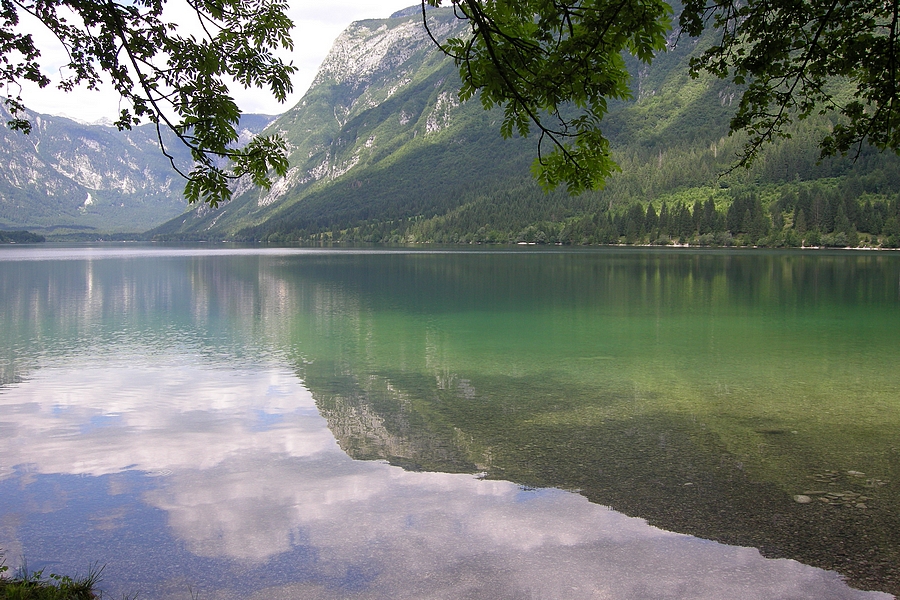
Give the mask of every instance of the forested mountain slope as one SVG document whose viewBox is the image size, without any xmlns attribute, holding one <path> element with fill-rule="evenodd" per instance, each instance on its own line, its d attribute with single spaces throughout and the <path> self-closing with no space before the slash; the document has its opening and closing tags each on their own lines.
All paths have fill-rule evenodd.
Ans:
<svg viewBox="0 0 900 600">
<path fill-rule="evenodd" d="M 727 125 L 738 90 L 717 79 L 688 77 L 687 61 L 706 41 L 672 37 L 670 48 L 649 67 L 633 61 L 635 99 L 614 105 L 604 126 L 622 171 L 611 178 L 604 190 L 569 198 L 563 189 L 546 194 L 534 185 L 528 168 L 536 155 L 537 139 L 501 139 L 498 112 L 485 112 L 477 100 L 460 105 L 456 93 L 460 81 L 453 62 L 435 49 L 415 11 L 404 11 L 390 18 L 353 23 L 337 40 L 306 97 L 269 127 L 289 139 L 291 170 L 267 192 L 240 185 L 232 201 L 213 210 L 202 206 L 150 232 L 159 239 L 222 239 L 275 241 L 344 240 L 410 242 L 668 243 L 799 245 L 900 245 L 897 192 L 900 188 L 900 159 L 863 148 L 860 158 L 818 161 L 817 133 L 832 125 L 824 116 L 806 121 L 787 139 L 770 146 L 750 167 L 724 175 L 742 148 L 740 136 L 727 136 Z M 435 10 L 428 13 L 432 29 L 439 37 L 455 34 L 460 26 L 449 11 Z"/>
<path fill-rule="evenodd" d="M 425 214 L 442 214 L 485 185 L 506 184 L 510 177 L 528 179 L 530 141 L 502 140 L 496 132 L 496 115 L 484 112 L 475 102 L 461 106 L 457 97 L 459 82 L 454 63 L 437 51 L 421 24 L 421 16 L 399 16 L 389 19 L 355 22 L 338 38 L 308 93 L 299 104 L 280 117 L 269 129 L 281 133 L 290 142 L 290 172 L 268 191 L 239 186 L 232 201 L 214 210 L 203 207 L 156 230 L 156 234 L 244 238 L 277 229 L 329 230 L 375 220 L 396 219 Z M 436 10 L 429 13 L 433 32 L 444 37 L 460 26 L 449 11 Z"/>
</svg>

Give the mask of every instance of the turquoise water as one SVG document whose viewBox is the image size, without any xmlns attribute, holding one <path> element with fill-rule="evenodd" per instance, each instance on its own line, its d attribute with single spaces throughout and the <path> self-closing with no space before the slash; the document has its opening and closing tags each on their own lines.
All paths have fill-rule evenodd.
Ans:
<svg viewBox="0 0 900 600">
<path fill-rule="evenodd" d="M 476 597 L 481 598 L 848 598 L 899 590 L 900 377 L 895 350 L 900 326 L 900 257 L 896 253 L 649 250 L 645 249 L 504 251 L 261 249 L 99 246 L 0 248 L 0 543 L 9 564 L 69 572 L 105 563 L 107 591 L 156 598 L 188 597 L 199 589 L 204 598 Z"/>
</svg>

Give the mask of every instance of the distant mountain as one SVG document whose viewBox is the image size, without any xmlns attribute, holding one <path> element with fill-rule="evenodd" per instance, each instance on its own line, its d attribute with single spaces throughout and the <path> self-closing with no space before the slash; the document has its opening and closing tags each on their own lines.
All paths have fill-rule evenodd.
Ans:
<svg viewBox="0 0 900 600">
<path fill-rule="evenodd" d="M 547 195 L 533 183 L 529 167 L 537 153 L 536 138 L 503 140 L 499 134 L 500 111 L 484 111 L 477 99 L 460 105 L 458 99 L 459 75 L 453 61 L 439 52 L 425 32 L 418 11 L 402 11 L 391 18 L 354 22 L 337 40 L 305 97 L 267 129 L 284 135 L 290 144 L 290 171 L 267 192 L 240 184 L 232 201 L 214 210 L 202 205 L 149 232 L 159 239 L 221 239 L 282 241 L 321 240 L 469 242 L 484 241 L 525 241 L 573 243 L 686 240 L 731 243 L 732 235 L 742 243 L 800 244 L 809 229 L 823 234 L 835 232 L 835 217 L 842 209 L 849 216 L 843 237 L 826 238 L 838 246 L 844 239 L 876 244 L 900 218 L 900 159 L 865 149 L 859 159 L 819 160 L 815 139 L 832 124 L 825 117 L 809 119 L 795 129 L 792 138 L 773 143 L 752 166 L 723 176 L 741 149 L 741 136 L 728 136 L 728 122 L 739 91 L 726 81 L 688 75 L 688 60 L 713 40 L 681 38 L 673 31 L 670 47 L 648 67 L 632 59 L 634 100 L 614 103 L 603 125 L 622 169 L 603 190 L 570 197 L 561 189 Z M 465 31 L 448 8 L 429 11 L 430 28 L 440 38 Z M 645 214 L 651 202 L 655 219 L 664 200 L 672 207 L 683 207 L 666 230 Z M 697 202 L 716 208 L 715 231 L 698 224 Z M 734 218 L 726 232 L 726 211 L 737 197 L 751 213 Z M 864 221 L 862 206 L 868 200 L 876 221 Z M 872 231 L 871 236 L 854 237 L 856 232 Z M 868 223 L 885 223 L 885 232 Z M 630 225 L 624 217 L 632 209 Z M 853 202 L 839 210 L 838 203 Z M 900 227 L 894 238 L 900 244 Z"/>
<path fill-rule="evenodd" d="M 537 152 L 536 138 L 503 140 L 499 134 L 500 111 L 484 111 L 477 99 L 461 105 L 458 99 L 459 75 L 453 61 L 439 52 L 425 32 L 418 11 L 401 11 L 390 18 L 353 23 L 337 40 L 305 97 L 267 129 L 285 135 L 291 147 L 291 170 L 267 192 L 239 185 L 232 201 L 213 210 L 203 205 L 149 232 L 160 239 L 225 239 L 282 242 L 309 240 L 485 242 L 536 241 L 571 243 L 694 240 L 705 232 L 696 212 L 697 202 L 714 204 L 719 230 L 708 228 L 706 241 L 755 243 L 800 244 L 806 234 L 787 236 L 798 204 L 826 215 L 814 224 L 822 234 L 833 231 L 838 202 L 876 201 L 883 222 L 900 206 L 890 200 L 900 187 L 898 158 L 865 150 L 856 163 L 848 158 L 819 162 L 815 139 L 832 124 L 825 118 L 810 119 L 794 130 L 794 136 L 769 146 L 749 170 L 740 169 L 722 178 L 742 147 L 740 136 L 728 137 L 728 122 L 739 90 L 722 80 L 689 77 L 688 60 L 712 40 L 680 39 L 676 30 L 669 48 L 648 67 L 632 59 L 635 99 L 614 103 L 603 125 L 623 171 L 609 180 L 606 189 L 571 198 L 562 189 L 547 195 L 532 182 L 529 167 Z M 461 33 L 463 26 L 448 9 L 429 11 L 431 29 L 439 38 Z M 666 230 L 643 217 L 650 201 L 658 215 L 663 199 L 672 207 L 684 207 Z M 726 210 L 740 194 L 751 194 L 752 216 L 736 218 L 726 232 Z M 851 217 L 842 239 L 876 241 L 854 236 L 851 228 L 867 231 Z M 641 223 L 634 214 L 630 233 L 624 213 L 632 206 L 639 206 Z M 846 212 L 862 214 L 848 205 Z"/>
<path fill-rule="evenodd" d="M 500 111 L 484 111 L 478 99 L 461 104 L 458 99 L 459 77 L 454 61 L 438 51 L 422 25 L 420 11 L 409 9 L 387 18 L 354 22 L 338 37 L 308 92 L 298 104 L 278 118 L 249 115 L 242 124 L 246 135 L 260 131 L 283 134 L 289 144 L 290 171 L 267 191 L 239 181 L 232 200 L 213 210 L 205 205 L 187 208 L 181 196 L 183 183 L 159 151 L 154 128 L 145 126 L 126 133 L 98 125 L 82 125 L 65 118 L 33 115 L 34 131 L 30 137 L 4 130 L 0 152 L 0 229 L 29 229 L 41 233 L 146 231 L 158 240 L 197 239 L 282 242 L 335 240 L 405 242 L 668 243 L 678 240 L 694 243 L 785 245 L 900 245 L 900 159 L 864 148 L 858 159 L 819 160 L 815 141 L 833 124 L 819 115 L 794 128 L 792 137 L 768 146 L 751 167 L 725 174 L 741 148 L 741 135 L 728 136 L 728 122 L 740 91 L 725 81 L 688 75 L 688 61 L 713 40 L 681 38 L 673 31 L 670 47 L 648 66 L 631 59 L 634 99 L 612 103 L 603 127 L 622 171 L 610 178 L 605 189 L 570 198 L 563 189 L 546 194 L 533 181 L 529 168 L 537 153 L 537 138 L 504 139 L 499 135 Z M 431 32 L 440 38 L 465 33 L 465 26 L 447 8 L 428 11 Z M 180 164 L 187 165 L 187 155 L 171 143 Z"/>
<path fill-rule="evenodd" d="M 33 128 L 29 136 L 0 127 L 0 229 L 27 229 L 44 233 L 77 232 L 142 232 L 181 213 L 187 208 L 182 195 L 184 183 L 160 151 L 155 126 L 145 125 L 123 132 L 105 125 L 86 125 L 67 118 L 28 113 Z M 243 135 L 248 137 L 266 127 L 275 118 L 259 115 L 249 115 L 242 121 Z M 169 142 L 168 147 L 181 166 L 189 165 L 189 155 L 177 144 Z M 10 114 L 0 106 L 0 118 L 5 123 Z"/>
<path fill-rule="evenodd" d="M 500 139 L 496 113 L 486 113 L 476 101 L 461 105 L 458 99 L 459 77 L 453 62 L 438 51 L 422 26 L 421 16 L 404 16 L 403 10 L 398 17 L 352 23 L 336 41 L 304 99 L 272 124 L 268 131 L 282 133 L 290 142 L 290 172 L 267 192 L 240 185 L 232 201 L 213 211 L 204 206 L 155 230 L 156 235 L 253 238 L 257 229 L 298 228 L 313 231 L 374 220 L 405 218 L 409 216 L 442 214 L 472 193 L 511 177 L 528 180 L 532 141 Z M 433 10 L 428 13 L 432 32 L 440 38 L 463 31 L 450 10 Z"/>
</svg>

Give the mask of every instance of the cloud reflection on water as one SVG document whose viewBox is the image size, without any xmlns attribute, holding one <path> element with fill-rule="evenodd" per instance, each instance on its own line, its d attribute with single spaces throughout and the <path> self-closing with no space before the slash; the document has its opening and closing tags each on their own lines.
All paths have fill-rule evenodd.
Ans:
<svg viewBox="0 0 900 600">
<path fill-rule="evenodd" d="M 211 468 L 232 454 L 255 450 L 298 457 L 338 447 L 327 429 L 307 416 L 318 415 L 310 392 L 284 368 L 238 369 L 210 368 L 193 356 L 135 357 L 122 361 L 106 358 L 101 365 L 69 365 L 36 370 L 29 381 L 0 391 L 0 404 L 3 408 L 0 427 L 9 428 L 16 433 L 0 440 L 0 451 L 2 466 L 28 465 L 32 472 L 100 476 L 130 468 L 152 473 L 187 468 Z M 258 427 L 265 415 L 279 415 L 290 427 Z"/>
<path fill-rule="evenodd" d="M 134 470 L 156 476 L 156 485 L 133 499 L 165 512 L 169 530 L 192 555 L 213 559 L 237 576 L 251 568 L 268 569 L 299 548 L 312 557 L 313 575 L 282 573 L 277 585 L 262 589 L 251 580 L 202 589 L 205 598 L 636 598 L 845 598 L 886 597 L 848 589 L 836 575 L 788 560 L 764 560 L 756 549 L 733 547 L 661 530 L 588 501 L 579 495 L 556 490 L 524 490 L 510 482 L 481 480 L 471 475 L 408 472 L 384 463 L 353 461 L 340 450 L 303 383 L 280 365 L 245 365 L 232 369 L 195 356 L 146 356 L 47 366 L 33 371 L 30 380 L 0 389 L 0 480 L 20 473 L 103 477 Z M 91 526 L 141 538 L 142 531 L 121 532 L 128 525 L 123 512 L 96 513 Z M 177 556 L 163 556 L 144 566 L 149 574 L 164 573 Z M 54 512 L 70 501 L 62 488 L 57 499 L 47 498 L 39 510 Z M 40 518 L 23 506 L 0 508 L 17 519 Z M 86 535 L 83 522 L 73 522 L 60 536 Z M 30 552 L 27 540 L 0 539 L 0 543 Z M 134 493 L 110 480 L 109 494 Z M 17 534 L 14 526 L 0 529 L 0 538 Z"/>
</svg>

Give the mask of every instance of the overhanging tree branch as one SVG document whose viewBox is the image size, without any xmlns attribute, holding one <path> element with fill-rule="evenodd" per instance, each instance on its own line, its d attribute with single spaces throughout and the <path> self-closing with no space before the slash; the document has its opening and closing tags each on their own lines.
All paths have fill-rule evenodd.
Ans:
<svg viewBox="0 0 900 600">
<path fill-rule="evenodd" d="M 156 124 L 159 146 L 175 171 L 188 180 L 184 192 L 189 201 L 202 201 L 214 205 L 231 197 L 228 182 L 248 174 L 257 185 L 270 186 L 269 171 L 282 175 L 287 172 L 286 143 L 278 137 L 256 138 L 243 148 L 235 147 L 240 111 L 222 80 L 227 77 L 247 87 L 268 88 L 277 99 L 284 100 L 291 89 L 290 77 L 296 69 L 273 55 L 276 50 L 293 48 L 288 32 L 293 25 L 286 15 L 287 0 L 219 0 L 212 2 L 191 0 L 190 5 L 198 17 L 203 35 L 198 39 L 177 35 L 178 27 L 161 19 L 166 0 L 141 0 L 123 5 L 111 0 L 0 0 L 0 59 L 9 63 L 11 53 L 18 53 L 20 60 L 9 69 L 0 70 L 0 76 L 7 86 L 27 79 L 45 87 L 50 81 L 41 75 L 41 55 L 29 36 L 18 31 L 18 12 L 32 14 L 54 33 L 68 54 L 68 74 L 59 85 L 66 91 L 80 84 L 96 88 L 104 72 L 128 107 L 122 108 L 115 125 L 125 130 L 147 119 Z M 164 131 L 168 130 L 189 150 L 195 165 L 187 174 L 166 147 Z M 8 125 L 28 133 L 30 125 L 22 116 L 25 106 L 20 97 L 5 100 L 13 115 Z M 64 7 L 74 13 L 75 22 L 69 22 L 58 12 Z"/>
</svg>

